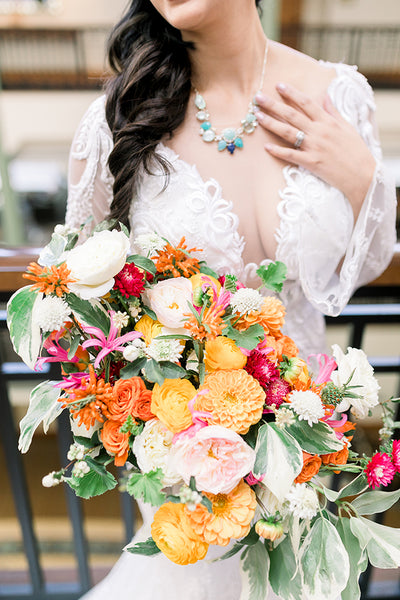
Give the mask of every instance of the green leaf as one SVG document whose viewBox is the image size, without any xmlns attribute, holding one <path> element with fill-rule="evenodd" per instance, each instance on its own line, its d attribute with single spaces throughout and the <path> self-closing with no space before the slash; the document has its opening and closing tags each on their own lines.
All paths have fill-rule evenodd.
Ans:
<svg viewBox="0 0 400 600">
<path fill-rule="evenodd" d="M 99 442 L 98 433 L 96 430 L 93 435 L 89 438 L 90 437 L 78 436 L 74 436 L 74 442 L 85 447 L 89 449 L 94 447 L 99 446 Z"/>
<path fill-rule="evenodd" d="M 125 547 L 125 550 L 133 554 L 139 554 L 149 556 L 155 555 L 160 553 L 161 551 L 157 546 L 152 537 L 143 542 L 138 542 L 132 546 Z"/>
<path fill-rule="evenodd" d="M 106 470 L 105 466 L 98 464 L 94 459 L 86 458 L 86 462 L 90 467 L 90 471 L 81 478 L 71 477 L 66 479 L 67 484 L 74 490 L 77 496 L 87 499 L 100 495 L 114 488 L 117 484 L 117 482 L 113 475 Z"/>
<path fill-rule="evenodd" d="M 219 275 L 212 269 L 205 264 L 201 262 L 200 265 L 200 273 L 202 273 L 209 276 L 214 278 L 217 280 L 219 279 Z"/>
<path fill-rule="evenodd" d="M 147 361 L 147 357 L 139 357 L 121 369 L 120 374 L 120 379 L 129 379 L 138 376 L 140 373 L 142 368 L 146 365 Z"/>
<path fill-rule="evenodd" d="M 285 281 L 287 272 L 287 268 L 285 264 L 279 261 L 271 263 L 266 267 L 262 265 L 258 268 L 256 272 L 262 280 L 264 287 L 265 287 L 279 293 L 282 291 L 283 283 Z"/>
<path fill-rule="evenodd" d="M 247 330 L 241 332 L 234 328 L 230 326 L 224 329 L 224 335 L 234 340 L 237 346 L 244 348 L 248 350 L 253 350 L 259 343 L 264 337 L 265 333 L 261 325 L 255 324 L 250 326 Z"/>
<path fill-rule="evenodd" d="M 323 422 L 319 421 L 311 426 L 304 420 L 298 420 L 284 428 L 295 438 L 302 449 L 303 450 L 311 454 L 325 454 L 335 452 L 341 450 L 343 447 L 343 443 L 338 440 L 334 431 L 330 426 Z"/>
<path fill-rule="evenodd" d="M 212 507 L 212 502 L 207 497 L 203 495 L 202 497 L 201 504 L 205 506 L 207 509 L 209 513 L 211 513 L 213 512 Z"/>
<path fill-rule="evenodd" d="M 142 498 L 144 502 L 152 504 L 154 506 L 160 506 L 165 500 L 166 494 L 162 492 L 163 484 L 163 473 L 161 469 L 157 469 L 146 473 L 132 473 L 129 478 L 127 484 L 127 490 L 130 495 L 134 496 L 136 500 L 141 499 Z"/>
<path fill-rule="evenodd" d="M 158 335 L 156 339 L 159 340 L 192 340 L 191 336 L 182 334 L 169 334 L 167 335 Z"/>
<path fill-rule="evenodd" d="M 79 346 L 81 340 L 81 336 L 79 335 L 75 335 L 72 339 L 70 347 L 68 351 L 68 359 L 71 360 L 73 359 Z"/>
<path fill-rule="evenodd" d="M 131 434 L 135 436 L 140 434 L 143 431 L 144 425 L 143 423 L 137 424 L 135 420 L 133 419 L 132 415 L 129 414 L 126 420 L 122 426 L 121 425 L 120 432 L 123 433 L 127 433 Z"/>
<path fill-rule="evenodd" d="M 62 404 L 59 400 L 62 390 L 53 386 L 57 382 L 46 381 L 41 383 L 33 389 L 30 395 L 30 400 L 28 410 L 26 414 L 23 418 L 20 423 L 19 449 L 22 453 L 26 453 L 29 448 L 35 431 L 42 421 L 45 434 L 50 424 L 60 415 L 63 409 Z"/>
<path fill-rule="evenodd" d="M 360 574 L 367 568 L 368 562 L 366 553 L 360 546 L 358 539 L 352 533 L 350 525 L 350 520 L 346 518 L 339 518 L 337 530 L 349 556 L 350 566 L 350 574 L 346 588 L 342 591 L 341 600 L 359 600 L 361 594 L 358 582 Z"/>
<path fill-rule="evenodd" d="M 100 232 L 106 230 L 110 230 L 115 229 L 118 223 L 118 219 L 105 219 L 96 225 L 93 230 L 93 233 L 98 232 Z"/>
<path fill-rule="evenodd" d="M 349 557 L 338 533 L 334 525 L 324 518 L 318 518 L 307 535 L 300 549 L 299 557 L 303 586 L 304 597 L 308 600 L 336 600 L 347 586 L 350 570 Z"/>
<path fill-rule="evenodd" d="M 27 286 L 20 289 L 12 295 L 7 305 L 7 323 L 12 343 L 15 351 L 30 368 L 34 369 L 40 351 L 41 343 L 41 334 L 39 326 L 34 322 L 34 314 L 41 301 L 43 294 L 35 292 L 31 286 Z"/>
<path fill-rule="evenodd" d="M 378 491 L 373 491 L 367 492 L 361 495 L 352 502 L 352 506 L 360 515 L 370 515 L 383 512 L 387 510 L 397 502 L 400 498 L 400 489 L 392 492 Z"/>
<path fill-rule="evenodd" d="M 182 378 L 186 376 L 186 370 L 174 363 L 169 361 L 160 361 L 158 364 L 162 373 L 165 379 L 169 379 Z"/>
<path fill-rule="evenodd" d="M 67 238 L 60 235 L 61 234 L 53 233 L 51 237 L 51 241 L 48 245 L 44 247 L 40 254 L 40 258 L 39 258 L 41 266 L 49 266 L 56 265 L 60 262 L 60 258 L 63 253 L 66 249 L 67 242 Z"/>
<path fill-rule="evenodd" d="M 258 433 L 256 447 L 256 458 L 253 473 L 256 478 L 262 478 L 262 485 L 265 485 L 276 497 L 281 502 L 283 502 L 297 475 L 301 472 L 303 465 L 303 455 L 300 447 L 296 440 L 284 429 L 280 429 L 273 423 L 268 423 L 261 426 Z"/>
<path fill-rule="evenodd" d="M 147 306 L 143 304 L 142 309 L 143 307 L 143 312 L 149 316 L 152 319 L 156 321 L 157 320 L 157 316 L 155 312 Z"/>
<path fill-rule="evenodd" d="M 351 531 L 359 540 L 361 548 L 366 549 L 370 561 L 373 566 L 383 569 L 390 568 L 396 568 L 400 566 L 400 529 L 396 528 L 392 528 L 381 525 L 363 517 L 350 517 L 350 523 Z"/>
<path fill-rule="evenodd" d="M 153 359 L 148 359 L 145 368 L 145 376 L 148 381 L 157 383 L 161 386 L 163 383 L 165 378 L 160 366 L 158 362 Z"/>
<path fill-rule="evenodd" d="M 127 259 L 127 263 L 134 263 L 134 265 L 148 272 L 154 276 L 156 273 L 156 266 L 152 260 L 139 254 L 135 254 L 128 257 Z"/>
<path fill-rule="evenodd" d="M 339 490 L 337 499 L 342 499 L 351 496 L 357 495 L 367 489 L 368 485 L 366 477 L 362 472 L 358 477 L 354 479 L 348 484 L 346 486 Z"/>
<path fill-rule="evenodd" d="M 303 600 L 301 580 L 300 573 L 297 566 L 296 558 L 288 535 L 283 541 L 269 552 L 270 560 L 270 565 L 269 580 L 273 591 L 281 598 L 285 598 L 285 600 Z"/>
<path fill-rule="evenodd" d="M 121 222 L 119 222 L 119 225 L 120 229 L 126 236 L 128 239 L 130 236 L 130 234 L 128 229 L 125 224 L 124 224 Z"/>
<path fill-rule="evenodd" d="M 89 326 L 97 327 L 106 335 L 108 335 L 110 328 L 110 320 L 108 314 L 102 310 L 99 306 L 93 305 L 90 301 L 81 299 L 77 295 L 70 293 L 66 295 L 65 299 L 71 309 L 78 318 L 78 321 L 81 320 Z"/>
<path fill-rule="evenodd" d="M 242 587 L 241 600 L 266 600 L 268 589 L 269 559 L 268 553 L 263 543 L 259 541 L 254 545 L 246 547 L 241 556 L 241 565 Z"/>
<path fill-rule="evenodd" d="M 230 558 L 234 556 L 238 553 L 242 551 L 245 547 L 239 542 L 235 542 L 231 548 L 226 552 L 220 556 L 212 560 L 211 562 L 217 562 L 221 560 L 225 560 Z"/>
</svg>

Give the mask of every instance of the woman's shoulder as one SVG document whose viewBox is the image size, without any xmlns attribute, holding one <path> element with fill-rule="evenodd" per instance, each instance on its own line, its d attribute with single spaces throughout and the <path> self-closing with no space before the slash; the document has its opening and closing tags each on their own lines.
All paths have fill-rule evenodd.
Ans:
<svg viewBox="0 0 400 600">
<path fill-rule="evenodd" d="M 112 139 L 112 135 L 107 122 L 105 112 L 106 96 L 103 94 L 91 102 L 82 117 L 75 134 L 71 149 L 71 152 L 74 157 L 79 159 L 86 158 L 89 150 L 94 148 L 99 145 L 107 149 L 108 153 L 111 149 Z"/>
</svg>

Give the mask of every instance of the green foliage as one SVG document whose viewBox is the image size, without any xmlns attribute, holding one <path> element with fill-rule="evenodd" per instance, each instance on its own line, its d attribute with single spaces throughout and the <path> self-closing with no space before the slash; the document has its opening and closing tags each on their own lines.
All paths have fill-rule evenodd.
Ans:
<svg viewBox="0 0 400 600">
<path fill-rule="evenodd" d="M 259 343 L 264 337 L 264 331 L 261 325 L 257 324 L 252 325 L 246 330 L 242 332 L 239 331 L 230 325 L 224 329 L 223 334 L 234 340 L 237 346 L 244 348 L 248 350 L 253 350 Z"/>
<path fill-rule="evenodd" d="M 133 377 L 139 376 L 142 368 L 146 365 L 147 361 L 147 357 L 139 357 L 121 369 L 120 374 L 121 379 L 129 379 Z"/>
<path fill-rule="evenodd" d="M 285 429 L 295 438 L 302 449 L 303 450 L 311 454 L 325 454 L 335 452 L 341 450 L 344 444 L 336 438 L 335 431 L 324 422 L 319 421 L 311 426 L 304 420 L 296 420 L 293 424 L 287 425 Z"/>
<path fill-rule="evenodd" d="M 47 381 L 41 383 L 32 390 L 28 409 L 20 424 L 19 450 L 23 453 L 27 452 L 32 441 L 33 435 L 40 423 L 43 423 L 44 432 L 46 433 L 50 424 L 60 415 L 63 409 L 62 404 L 59 400 L 61 393 L 61 389 L 54 387 L 55 382 Z"/>
<path fill-rule="evenodd" d="M 270 559 L 270 565 L 269 578 L 271 586 L 275 594 L 286 600 L 303 600 L 301 588 L 301 576 L 297 566 L 296 558 L 288 535 L 284 540 L 269 553 Z"/>
<path fill-rule="evenodd" d="M 348 518 L 339 518 L 339 521 L 337 525 L 337 530 L 349 557 L 350 565 L 350 573 L 346 588 L 343 591 L 341 595 L 341 600 L 359 600 L 361 594 L 359 584 L 359 578 L 362 572 L 364 572 L 367 567 L 368 563 L 366 552 L 361 549 L 359 541 L 355 535 L 351 532 L 350 521 Z"/>
<path fill-rule="evenodd" d="M 358 514 L 365 515 L 370 515 L 386 511 L 400 499 L 400 489 L 392 492 L 379 491 L 379 490 L 367 492 L 361 495 L 352 502 L 352 505 Z"/>
<path fill-rule="evenodd" d="M 128 257 L 127 259 L 127 263 L 134 263 L 136 267 L 140 268 L 153 275 L 156 275 L 156 268 L 154 262 L 150 259 L 139 254 L 135 254 Z"/>
<path fill-rule="evenodd" d="M 262 265 L 257 269 L 256 273 L 262 280 L 264 287 L 278 293 L 282 291 L 283 283 L 285 281 L 287 272 L 287 268 L 285 264 L 279 261 L 271 263 L 266 267 Z"/>
<path fill-rule="evenodd" d="M 114 488 L 117 484 L 117 482 L 113 475 L 107 471 L 104 465 L 100 464 L 94 459 L 90 458 L 85 459 L 91 470 L 81 478 L 75 477 L 74 476 L 64 479 L 67 483 L 75 492 L 77 496 L 87 499 L 100 495 Z"/>
<path fill-rule="evenodd" d="M 98 306 L 92 304 L 88 301 L 80 298 L 76 295 L 72 293 L 68 293 L 65 298 L 66 301 L 75 315 L 87 325 L 99 328 L 105 335 L 108 335 L 110 328 L 110 320 L 108 314 Z"/>
<path fill-rule="evenodd" d="M 150 556 L 158 554 L 161 552 L 152 538 L 150 536 L 146 541 L 142 542 L 138 542 L 132 546 L 128 546 L 124 549 L 133 554 L 139 554 L 147 556 Z"/>
<path fill-rule="evenodd" d="M 163 473 L 161 469 L 157 469 L 146 473 L 131 473 L 127 482 L 127 490 L 129 494 L 135 497 L 135 499 L 143 499 L 144 502 L 152 504 L 154 506 L 160 506 L 165 501 L 166 495 L 162 490 L 163 486 L 163 480 L 162 482 Z"/>
<path fill-rule="evenodd" d="M 128 415 L 127 419 L 123 425 L 120 429 L 121 433 L 127 433 L 131 434 L 135 436 L 140 434 L 142 431 L 144 427 L 144 423 L 137 424 L 133 418 L 132 415 Z"/>
<path fill-rule="evenodd" d="M 40 351 L 41 343 L 41 334 L 39 326 L 35 322 L 33 316 L 36 305 L 41 301 L 43 294 L 35 292 L 31 286 L 27 286 L 20 289 L 12 295 L 7 305 L 7 323 L 12 343 L 15 351 L 30 368 L 33 370 Z"/>
<path fill-rule="evenodd" d="M 259 541 L 257 543 L 246 547 L 241 556 L 242 584 L 242 591 L 241 600 L 263 600 L 267 597 L 268 585 L 269 561 L 269 556 L 263 543 Z"/>
</svg>

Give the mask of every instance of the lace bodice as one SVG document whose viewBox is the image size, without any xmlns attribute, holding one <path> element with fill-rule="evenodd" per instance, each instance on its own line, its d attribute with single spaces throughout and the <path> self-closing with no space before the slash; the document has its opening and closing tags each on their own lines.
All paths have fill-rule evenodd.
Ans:
<svg viewBox="0 0 400 600">
<path fill-rule="evenodd" d="M 287 309 L 286 331 L 295 339 L 303 354 L 324 350 L 324 321 L 321 313 L 336 315 L 343 309 L 355 288 L 373 279 L 383 271 L 392 256 L 395 240 L 395 200 L 394 187 L 383 170 L 381 151 L 374 125 L 375 107 L 372 90 L 364 77 L 357 72 L 356 67 L 340 64 L 322 63 L 337 70 L 328 90 L 331 100 L 342 115 L 355 126 L 369 147 L 376 161 L 375 175 L 355 224 L 350 204 L 343 194 L 303 168 L 291 166 L 284 167 L 285 187 L 281 190 L 278 208 L 280 223 L 276 232 L 277 248 L 275 257 L 288 265 L 288 277 L 281 295 Z M 161 172 L 150 175 L 144 174 L 132 204 L 130 216 L 132 240 L 140 233 L 156 231 L 176 244 L 184 234 L 189 245 L 203 248 L 202 256 L 218 273 L 232 272 L 250 286 L 254 280 L 256 264 L 243 262 L 243 252 L 246 241 L 239 233 L 239 220 L 230 201 L 223 197 L 223 191 L 216 179 L 203 180 L 195 166 L 187 164 L 170 148 L 160 143 L 158 149 L 173 166 L 168 185 L 164 190 L 164 178 Z M 106 162 L 112 147 L 112 137 L 105 118 L 103 95 L 93 103 L 84 117 L 75 137 L 71 150 L 69 195 L 66 221 L 69 226 L 78 226 L 92 214 L 96 223 L 106 216 L 112 197 L 112 178 Z"/>
</svg>

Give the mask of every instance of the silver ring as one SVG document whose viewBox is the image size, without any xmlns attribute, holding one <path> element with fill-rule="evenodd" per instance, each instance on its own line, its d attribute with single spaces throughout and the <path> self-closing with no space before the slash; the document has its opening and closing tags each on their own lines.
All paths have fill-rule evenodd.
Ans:
<svg viewBox="0 0 400 600">
<path fill-rule="evenodd" d="M 303 131 L 299 130 L 296 135 L 296 139 L 294 143 L 294 148 L 296 149 L 300 149 L 305 137 L 305 133 Z"/>
</svg>

